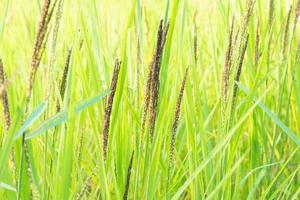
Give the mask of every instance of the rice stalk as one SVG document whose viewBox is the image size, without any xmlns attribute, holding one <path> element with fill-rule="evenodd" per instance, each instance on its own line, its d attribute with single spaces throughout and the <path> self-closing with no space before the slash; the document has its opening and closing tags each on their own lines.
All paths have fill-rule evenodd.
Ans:
<svg viewBox="0 0 300 200">
<path fill-rule="evenodd" d="M 269 14 L 268 25 L 269 39 L 267 49 L 267 72 L 269 71 L 270 61 L 271 48 L 272 40 L 273 36 L 272 27 L 274 23 L 275 19 L 274 15 L 275 11 L 274 0 L 270 0 L 269 7 Z M 268 80 L 266 80 L 266 85 L 267 87 Z"/>
<path fill-rule="evenodd" d="M 233 67 L 236 63 L 236 60 L 238 60 L 239 53 L 241 46 L 241 39 L 242 41 L 241 34 L 241 27 L 240 29 L 239 27 L 234 36 L 234 41 L 231 48 L 231 52 L 229 58 L 230 58 L 228 64 L 229 68 L 228 66 L 229 75 L 228 80 L 229 78 L 228 85 L 231 78 L 232 74 L 234 71 Z M 227 91 L 227 99 L 228 101 L 229 90 L 228 88 Z"/>
<path fill-rule="evenodd" d="M 137 58 L 136 63 L 137 64 L 136 71 L 136 91 L 137 93 L 136 98 L 136 102 L 139 102 L 140 97 L 139 99 L 140 92 L 139 90 L 140 86 L 140 82 L 139 78 L 140 74 L 140 69 L 142 66 L 141 49 L 141 44 L 140 44 L 141 42 L 138 36 L 137 38 L 137 56 L 136 54 Z"/>
<path fill-rule="evenodd" d="M 294 24 L 296 25 L 298 21 L 300 14 L 300 0 L 298 0 L 296 7 L 295 13 Z"/>
<path fill-rule="evenodd" d="M 250 18 L 253 12 L 254 7 L 256 0 L 249 0 L 247 5 L 247 9 L 246 14 L 244 17 L 243 24 L 241 30 L 241 37 L 242 39 L 246 38 L 248 34 L 247 29 L 249 24 Z"/>
<path fill-rule="evenodd" d="M 81 200 L 88 191 L 89 186 L 90 187 L 92 179 L 96 173 L 97 169 L 98 169 L 98 165 L 96 165 L 89 176 L 87 177 L 81 190 L 76 196 L 76 200 Z"/>
<path fill-rule="evenodd" d="M 133 161 L 134 156 L 134 152 L 133 150 L 131 157 L 127 172 L 127 176 L 126 181 L 125 190 L 123 196 L 123 200 L 127 200 L 128 199 L 128 195 L 130 183 L 131 174 Z"/>
<path fill-rule="evenodd" d="M 159 92 L 159 83 L 160 85 L 159 79 L 159 75 L 160 71 L 162 54 L 164 45 L 165 43 L 169 25 L 167 25 L 164 29 L 163 26 L 163 20 L 161 20 L 160 23 L 158 32 L 157 36 L 157 40 L 155 57 L 155 61 L 153 66 L 152 77 L 151 87 L 150 94 L 150 106 L 149 131 L 150 139 L 152 142 L 154 132 L 155 124 L 156 119 L 157 115 L 158 98 Z"/>
<path fill-rule="evenodd" d="M 52 4 L 51 8 L 48 12 L 48 14 L 46 18 L 46 24 L 50 25 L 49 24 L 55 9 L 57 2 L 59 1 L 59 2 L 61 5 L 62 7 L 62 0 L 58 0 L 54 0 L 53 4 Z"/>
<path fill-rule="evenodd" d="M 177 99 L 175 114 L 174 120 L 173 122 L 171 138 L 169 154 L 169 161 L 167 181 L 166 192 L 167 196 L 168 195 L 169 189 L 170 179 L 170 175 L 171 167 L 174 161 L 174 152 L 175 148 L 176 136 L 178 125 L 181 109 L 182 100 L 185 88 L 188 72 L 188 68 L 186 68 L 183 80 L 181 86 L 178 98 Z"/>
<path fill-rule="evenodd" d="M 64 68 L 61 80 L 60 89 L 60 94 L 61 102 L 63 102 L 65 97 L 66 88 L 67 84 L 67 78 L 69 73 L 70 61 L 72 53 L 72 49 L 71 47 L 68 51 L 67 57 L 64 65 Z M 57 114 L 61 109 L 61 107 L 59 101 L 59 100 L 57 100 L 56 110 Z"/>
<path fill-rule="evenodd" d="M 230 30 L 228 47 L 227 48 L 225 62 L 223 69 L 222 80 L 222 102 L 222 116 L 225 116 L 226 107 L 228 94 L 228 89 L 230 73 L 231 65 L 232 61 L 233 45 L 233 36 L 234 24 L 234 20 L 235 18 L 233 17 Z M 226 117 L 223 117 L 223 123 L 224 125 L 225 118 Z"/>
<path fill-rule="evenodd" d="M 7 133 L 9 129 L 11 124 L 11 119 L 9 105 L 7 90 L 7 81 L 3 63 L 2 59 L 0 57 L 0 86 L 1 90 L 0 93 L 0 97 L 2 102 L 4 119 L 4 128 Z M 17 184 L 17 173 L 15 157 L 15 151 L 13 146 L 10 155 L 10 159 L 13 171 L 13 178 L 16 186 Z M 0 147 L 1 147 L 3 143 L 4 133 L 3 131 L 2 137 L 0 141 Z"/>
<path fill-rule="evenodd" d="M 11 120 L 9 106 L 7 90 L 7 82 L 5 73 L 2 59 L 0 57 L 0 82 L 1 90 L 0 95 L 2 102 L 3 107 L 4 121 L 4 127 L 7 132 L 10 126 Z M 2 139 L 0 142 L 0 145 L 2 145 Z"/>
<path fill-rule="evenodd" d="M 46 96 L 49 97 L 50 95 L 51 87 L 51 83 L 50 85 L 52 75 L 53 67 L 54 63 L 56 59 L 56 52 L 57 40 L 60 24 L 62 14 L 63 4 L 63 0 L 59 0 L 55 17 L 54 25 L 52 29 L 51 48 L 50 53 L 50 57 L 48 71 L 48 87 L 46 92 Z"/>
<path fill-rule="evenodd" d="M 50 53 L 50 57 L 48 69 L 47 75 L 48 73 L 48 82 L 47 84 L 48 86 L 46 90 L 46 98 L 48 98 L 50 97 L 50 93 L 52 89 L 51 86 L 53 67 L 54 64 L 56 59 L 56 55 L 57 41 L 60 24 L 61 19 L 63 10 L 63 5 L 64 1 L 62 0 L 58 0 L 58 2 L 57 9 L 55 14 L 54 25 L 51 32 L 52 32 L 51 45 Z M 55 149 L 55 143 L 56 139 L 55 137 L 57 129 L 58 128 L 55 128 L 53 133 L 52 140 L 52 149 Z M 50 173 L 52 172 L 53 164 L 53 158 L 51 158 L 50 163 Z M 56 107 L 56 111 L 60 110 L 59 106 L 59 102 L 57 100 Z M 54 5 L 52 8 L 52 12 L 49 13 L 52 13 L 53 13 Z M 48 138 L 46 136 L 46 144 L 47 142 Z M 61 85 L 63 82 L 65 81 L 61 81 Z M 62 92 L 63 91 L 60 91 L 60 95 Z M 50 18 L 50 17 L 48 17 L 48 21 Z M 64 68 L 65 70 L 66 66 L 66 64 Z M 47 145 L 45 145 L 46 147 L 47 149 Z M 51 14 L 50 14 L 50 16 L 53 15 Z M 62 95 L 61 98 L 63 99 Z M 49 190 L 48 193 L 50 193 Z"/>
<path fill-rule="evenodd" d="M 258 63 L 261 56 L 260 49 L 259 51 L 260 39 L 260 27 L 259 22 L 257 22 L 256 33 L 255 47 L 255 51 L 254 66 L 255 70 L 259 69 L 258 68 Z"/>
<path fill-rule="evenodd" d="M 112 108 L 117 85 L 121 62 L 117 60 L 115 62 L 114 70 L 110 87 L 111 92 L 108 97 L 106 104 L 105 111 L 104 119 L 104 123 L 102 131 L 103 141 L 103 152 L 104 160 L 106 160 L 107 153 L 107 149 L 109 133 L 110 124 Z"/>
<path fill-rule="evenodd" d="M 194 50 L 193 48 L 194 52 L 194 61 L 196 66 L 197 66 L 198 60 L 198 37 L 197 32 L 196 17 L 196 12 L 194 15 L 194 31 L 193 44 Z"/>
<path fill-rule="evenodd" d="M 295 34 L 296 29 L 300 14 L 300 0 L 298 0 L 298 1 L 295 8 L 295 13 L 293 25 L 292 32 L 292 37 L 291 41 L 293 41 Z M 290 47 L 291 49 L 291 46 Z"/>
<path fill-rule="evenodd" d="M 237 68 L 233 70 L 236 73 L 233 78 L 233 87 L 231 99 L 231 103 L 229 109 L 229 123 L 227 129 L 231 127 L 233 111 L 234 111 L 235 104 L 237 93 L 238 87 L 236 83 L 234 82 L 238 82 L 240 78 L 245 53 L 247 48 L 249 36 L 247 29 L 248 29 L 250 18 L 251 17 L 253 12 L 254 6 L 256 2 L 255 0 L 249 0 L 247 6 L 247 10 L 245 16 L 243 17 L 243 21 L 242 25 L 239 30 L 239 31 L 236 35 L 235 40 L 235 44 L 233 49 L 231 55 L 229 54 L 231 58 L 230 62 L 234 60 L 235 58 L 234 50 L 236 47 L 239 40 L 239 45 L 237 57 Z M 226 114 L 226 108 L 223 108 L 223 115 Z M 232 71 L 230 67 L 229 71 L 229 75 Z M 225 128 L 225 118 L 223 124 Z"/>
<path fill-rule="evenodd" d="M 280 116 L 282 112 L 283 97 L 284 95 L 283 93 L 285 86 L 287 78 L 288 68 L 286 61 L 287 56 L 286 53 L 288 45 L 289 35 L 289 29 L 291 14 L 292 10 L 292 6 L 290 6 L 286 20 L 284 32 L 284 35 L 282 47 L 282 57 L 283 61 L 282 66 L 284 67 L 284 71 L 280 68 L 278 68 L 278 72 L 279 90 L 279 94 L 282 94 L 278 96 L 278 106 L 276 112 L 278 116 Z M 279 134 L 278 127 L 276 126 L 273 133 L 272 147 L 270 161 L 271 163 L 274 159 L 274 155 L 276 142 L 275 142 L 278 137 L 279 137 L 278 134 Z"/>
<path fill-rule="evenodd" d="M 287 18 L 285 26 L 284 36 L 283 43 L 283 48 L 282 53 L 284 60 L 286 56 L 287 45 L 289 36 L 289 29 L 290 21 L 292 10 L 292 6 L 290 6 L 290 7 Z"/>
<path fill-rule="evenodd" d="M 161 47 L 160 46 L 161 50 L 160 48 L 161 55 L 162 54 L 164 46 L 166 42 L 169 29 L 170 23 L 169 25 L 169 21 L 163 28 L 163 33 Z"/>
<path fill-rule="evenodd" d="M 77 160 L 78 164 L 80 164 L 82 156 L 82 152 L 83 142 L 84 136 L 83 138 L 84 133 L 84 129 L 81 130 L 83 131 L 81 131 L 79 140 L 78 153 Z"/>
<path fill-rule="evenodd" d="M 154 57 L 153 58 L 148 66 L 148 70 L 147 79 L 145 90 L 145 95 L 143 105 L 142 123 L 141 129 L 143 133 L 144 131 L 146 122 L 149 108 L 150 96 L 151 87 L 152 79 L 153 68 L 155 60 Z"/>
<path fill-rule="evenodd" d="M 60 100 L 59 99 L 61 99 L 62 104 L 64 101 L 66 90 L 67 82 L 70 66 L 70 61 L 72 53 L 72 49 L 71 47 L 68 51 L 68 53 L 65 61 L 64 68 L 60 84 L 60 91 L 59 89 L 60 96 L 59 98 L 56 103 L 56 113 L 60 112 L 61 110 Z M 55 128 L 53 133 L 52 140 L 52 149 L 54 149 L 56 144 L 56 137 L 57 128 Z M 53 163 L 53 159 L 51 159 L 50 164 L 50 172 L 52 172 Z"/>
<path fill-rule="evenodd" d="M 32 59 L 30 72 L 29 77 L 29 82 L 26 100 L 25 109 L 25 113 L 29 112 L 28 111 L 29 103 L 31 98 L 33 85 L 34 83 L 35 75 L 41 59 L 41 48 L 45 38 L 49 21 L 48 14 L 49 16 L 49 9 L 51 1 L 52 0 L 44 0 L 44 5 L 42 10 L 41 19 L 37 30 L 37 34 L 35 40 L 34 50 L 32 55 Z"/>
<path fill-rule="evenodd" d="M 232 55 L 233 53 L 236 48 L 238 44 L 238 40 L 240 35 L 240 29 L 238 29 L 235 35 L 234 39 L 234 43 L 232 51 Z M 233 59 L 234 58 L 230 59 L 232 62 Z"/>
<path fill-rule="evenodd" d="M 43 55 L 43 45 L 45 41 L 45 37 L 48 29 L 48 25 L 50 21 L 55 4 L 55 2 L 53 6 L 51 11 L 49 12 L 51 1 L 52 0 L 44 0 L 44 2 L 42 10 L 41 17 L 37 31 L 32 57 L 30 70 L 28 87 L 27 92 L 25 103 L 25 116 L 29 115 L 28 114 L 29 104 L 31 99 L 33 86 L 35 78 L 36 73 L 40 63 L 42 55 Z M 31 188 L 31 198 L 37 199 L 39 198 L 39 194 L 37 194 L 32 178 L 32 173 L 30 169 L 29 156 L 29 154 L 27 144 L 25 140 L 26 135 L 26 131 L 23 135 L 22 140 L 22 158 L 24 153 L 25 157 L 25 161 L 26 173 L 28 177 Z M 20 180 L 19 183 L 19 190 L 21 190 L 22 184 Z"/>
<path fill-rule="evenodd" d="M 238 66 L 234 80 L 234 84 L 232 98 L 231 106 L 230 111 L 229 127 L 231 127 L 232 122 L 232 118 L 235 107 L 236 97 L 237 99 L 238 85 L 237 86 L 236 82 L 239 82 L 242 70 L 242 68 L 244 60 L 245 53 L 248 45 L 249 35 L 248 33 L 246 37 L 246 38 L 242 47 L 239 57 L 239 61 Z"/>
<path fill-rule="evenodd" d="M 195 29 L 194 38 L 194 58 L 196 66 L 197 66 L 198 60 L 198 54 L 197 56 L 198 52 L 197 54 L 198 45 L 197 42 L 198 44 L 197 40 L 198 42 L 197 35 L 196 31 Z"/>
<path fill-rule="evenodd" d="M 145 95 L 143 105 L 142 124 L 142 132 L 144 132 L 148 114 L 148 111 L 152 101 L 152 96 L 154 75 L 154 70 L 156 65 L 159 64 L 160 66 L 160 60 L 157 60 L 158 58 L 161 59 L 160 56 L 162 56 L 157 54 L 161 54 L 166 40 L 169 27 L 169 22 L 163 29 L 162 26 L 162 20 L 161 20 L 157 37 L 156 53 L 153 56 L 149 65 L 148 64 L 148 69 L 147 80 L 145 90 Z"/>
<path fill-rule="evenodd" d="M 271 28 L 274 21 L 274 12 L 275 8 L 274 4 L 274 0 L 270 0 L 269 5 L 269 15 L 268 22 L 268 26 L 269 32 Z"/>
<path fill-rule="evenodd" d="M 256 0 L 248 0 L 246 14 L 244 15 L 242 24 L 237 31 L 237 32 L 234 38 L 234 44 L 232 45 L 230 54 L 226 54 L 229 55 L 228 63 L 229 69 L 229 78 L 227 79 L 230 79 L 231 73 L 236 70 L 231 67 L 236 64 L 238 65 L 239 63 L 234 63 L 240 61 L 239 60 L 241 51 L 242 51 L 244 41 L 245 41 L 248 36 L 248 32 L 247 30 L 249 25 L 250 19 L 252 15 Z M 229 91 L 230 90 L 227 90 L 227 94 Z"/>
<path fill-rule="evenodd" d="M 170 153 L 171 159 L 169 160 L 173 160 L 174 154 L 174 149 L 176 134 L 178 126 L 179 116 L 180 118 L 181 105 L 184 92 L 187 78 L 188 72 L 188 68 L 186 68 L 186 69 L 183 80 L 181 86 L 179 95 L 177 101 L 176 106 L 175 117 L 173 122 L 172 131 L 171 148 Z"/>
</svg>

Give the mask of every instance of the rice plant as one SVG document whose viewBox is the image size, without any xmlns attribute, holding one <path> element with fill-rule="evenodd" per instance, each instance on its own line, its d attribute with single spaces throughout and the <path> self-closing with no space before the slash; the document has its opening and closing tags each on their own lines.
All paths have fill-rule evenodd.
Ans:
<svg viewBox="0 0 300 200">
<path fill-rule="evenodd" d="M 125 199 L 294 199 L 300 199 L 300 0 L 121 0 L 100 1 L 40 0 L 34 1 L 2 0 L 0 4 L 0 191 L 0 199 Z"/>
</svg>

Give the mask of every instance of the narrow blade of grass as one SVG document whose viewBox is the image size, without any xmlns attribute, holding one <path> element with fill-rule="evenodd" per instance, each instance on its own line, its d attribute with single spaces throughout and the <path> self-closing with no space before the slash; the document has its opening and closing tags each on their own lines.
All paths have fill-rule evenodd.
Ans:
<svg viewBox="0 0 300 200">
<path fill-rule="evenodd" d="M 43 133 L 50 129 L 59 125 L 63 123 L 68 120 L 68 115 L 69 111 L 67 110 L 63 110 L 55 115 L 49 119 L 45 121 L 36 129 L 26 135 L 26 140 L 28 140 L 38 136 Z M 110 90 L 105 90 L 103 93 L 94 97 L 84 101 L 76 106 L 75 109 L 75 113 L 77 114 L 81 112 L 83 110 L 96 103 L 101 100 L 110 93 Z"/>
<path fill-rule="evenodd" d="M 43 102 L 37 106 L 34 110 L 25 121 L 24 123 L 17 133 L 15 139 L 17 139 L 21 137 L 25 131 L 29 128 L 31 124 L 37 120 L 44 112 L 47 107 L 48 103 L 49 102 L 45 101 Z"/>
<path fill-rule="evenodd" d="M 0 188 L 1 188 L 15 192 L 16 192 L 16 188 L 6 183 L 0 182 Z"/>
<path fill-rule="evenodd" d="M 281 128 L 284 133 L 287 134 L 288 137 L 300 147 L 300 140 L 294 132 L 287 126 L 270 110 L 266 107 L 263 103 L 259 102 L 258 105 L 272 120 L 273 121 L 274 121 L 277 126 Z M 236 82 L 236 83 L 241 90 L 247 94 L 250 94 L 250 90 L 247 87 L 240 83 Z M 256 104 L 258 101 L 257 97 L 253 97 L 253 100 Z"/>
<path fill-rule="evenodd" d="M 206 158 L 202 161 L 194 171 L 184 183 L 181 187 L 180 186 L 177 191 L 174 196 L 170 199 L 172 200 L 175 200 L 180 198 L 180 197 L 188 187 L 199 174 L 206 166 L 218 153 L 224 149 L 224 148 L 228 143 L 234 135 L 237 130 L 241 125 L 247 118 L 249 116 L 259 103 L 260 101 L 265 95 L 268 90 L 267 90 L 263 96 L 257 101 L 255 103 L 235 125 L 222 140 L 222 141 L 217 144 L 212 150 L 210 154 L 208 154 Z"/>
</svg>

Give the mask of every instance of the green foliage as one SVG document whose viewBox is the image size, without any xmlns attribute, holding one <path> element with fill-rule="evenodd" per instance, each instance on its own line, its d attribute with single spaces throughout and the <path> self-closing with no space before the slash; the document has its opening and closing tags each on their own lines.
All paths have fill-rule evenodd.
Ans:
<svg viewBox="0 0 300 200">
<path fill-rule="evenodd" d="M 300 8 L 298 0 L 256 0 L 251 13 L 250 0 L 169 0 L 162 1 L 146 0 L 63 0 L 51 1 L 50 12 L 55 1 L 56 3 L 41 51 L 43 56 L 35 77 L 27 114 L 25 112 L 30 66 L 36 33 L 44 1 L 2 0 L 0 4 L 0 57 L 3 61 L 7 82 L 0 86 L 0 92 L 7 90 L 11 119 L 9 130 L 5 130 L 3 108 L 0 104 L 0 138 L 4 139 L 0 147 L 0 199 L 121 199 L 128 194 L 129 199 L 299 199 L 300 195 L 300 119 L 300 26 L 298 22 Z M 159 77 L 158 105 L 153 140 L 150 139 L 148 126 L 142 129 L 143 105 L 149 65 L 155 51 L 158 26 L 161 19 L 169 28 L 162 56 Z M 102 148 L 104 114 L 116 57 L 121 61 L 121 65 L 110 120 L 106 160 Z M 231 23 L 234 16 L 234 24 L 230 60 L 231 66 L 228 78 L 227 98 L 223 98 L 223 80 Z M 185 71 L 189 67 L 178 120 L 175 142 L 171 142 L 172 127 L 175 117 L 176 105 Z M 62 87 L 62 77 L 69 47 L 73 47 L 68 70 Z M 169 155 L 171 145 L 175 145 L 173 155 Z M 27 149 L 21 139 L 25 133 Z"/>
</svg>

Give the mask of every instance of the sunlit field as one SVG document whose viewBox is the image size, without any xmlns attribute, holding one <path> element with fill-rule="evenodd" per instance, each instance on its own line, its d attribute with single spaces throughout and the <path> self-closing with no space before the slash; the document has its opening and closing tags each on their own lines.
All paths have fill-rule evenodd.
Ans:
<svg viewBox="0 0 300 200">
<path fill-rule="evenodd" d="M 82 199 L 154 199 L 175 200 L 180 199 L 238 199 L 287 199 L 300 200 L 300 24 L 300 0 L 68 0 L 1 0 L 0 6 L 0 199 L 16 199 L 20 200 L 35 199 L 47 200 Z"/>
</svg>

